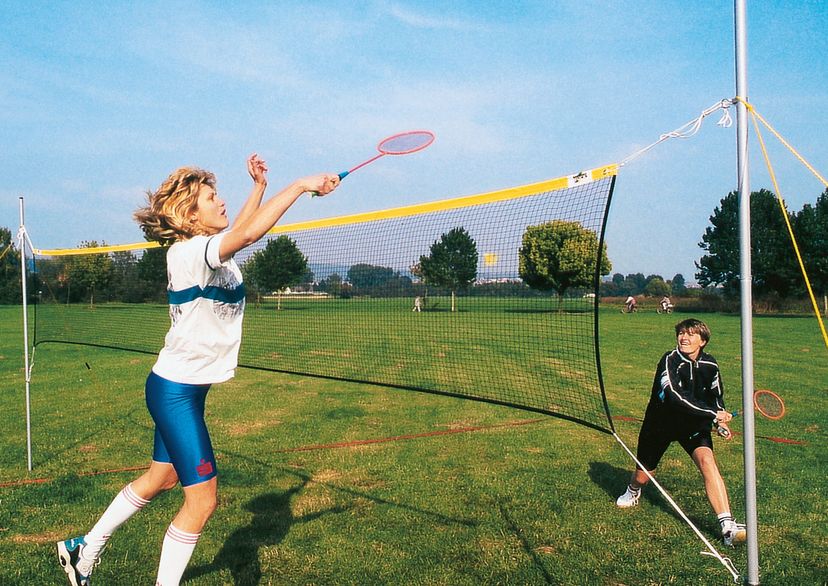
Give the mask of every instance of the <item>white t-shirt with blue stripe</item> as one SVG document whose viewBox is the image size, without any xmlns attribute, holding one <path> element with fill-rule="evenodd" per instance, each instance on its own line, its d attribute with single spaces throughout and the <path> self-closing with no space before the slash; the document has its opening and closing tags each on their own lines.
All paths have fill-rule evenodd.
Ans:
<svg viewBox="0 0 828 586">
<path fill-rule="evenodd" d="M 211 236 L 196 236 L 188 240 L 177 242 L 170 247 L 167 253 L 168 293 L 171 327 L 166 336 L 164 345 L 153 368 L 156 374 L 171 381 L 189 384 L 212 384 L 226 381 L 233 377 L 238 360 L 245 300 L 245 290 L 240 269 L 232 258 L 223 264 L 220 260 L 219 249 L 223 234 Z"/>
</svg>

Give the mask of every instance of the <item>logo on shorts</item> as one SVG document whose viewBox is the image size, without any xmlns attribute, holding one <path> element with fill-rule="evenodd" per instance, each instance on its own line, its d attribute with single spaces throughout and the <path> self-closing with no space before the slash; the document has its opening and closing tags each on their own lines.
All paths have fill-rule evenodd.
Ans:
<svg viewBox="0 0 828 586">
<path fill-rule="evenodd" d="M 214 471 L 212 462 L 205 461 L 204 459 L 201 459 L 201 463 L 195 467 L 198 475 L 203 477 L 209 475 Z"/>
</svg>

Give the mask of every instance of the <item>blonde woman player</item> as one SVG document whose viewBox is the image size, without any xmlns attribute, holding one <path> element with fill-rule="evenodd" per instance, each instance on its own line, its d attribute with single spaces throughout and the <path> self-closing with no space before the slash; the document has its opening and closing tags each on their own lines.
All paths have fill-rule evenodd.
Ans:
<svg viewBox="0 0 828 586">
<path fill-rule="evenodd" d="M 254 153 L 246 163 L 255 186 L 230 229 L 224 201 L 216 194 L 214 174 L 197 168 L 180 168 L 169 176 L 155 192 L 148 193 L 147 206 L 136 211 L 135 218 L 149 238 L 169 246 L 167 253 L 168 291 L 171 325 L 163 347 L 146 381 L 145 392 L 147 406 L 156 426 L 152 459 L 148 470 L 121 490 L 88 534 L 57 543 L 59 559 L 72 586 L 87 586 L 105 544 L 116 529 L 160 493 L 181 483 L 185 501 L 165 532 L 157 575 L 156 586 L 177 586 L 206 523 L 215 509 L 217 501 L 217 468 L 204 417 L 204 404 L 210 385 L 233 378 L 240 344 L 245 295 L 241 272 L 233 258 L 237 252 L 261 239 L 303 193 L 330 194 L 341 182 L 337 174 L 321 174 L 298 179 L 262 205 L 267 182 L 267 165 Z"/>
</svg>

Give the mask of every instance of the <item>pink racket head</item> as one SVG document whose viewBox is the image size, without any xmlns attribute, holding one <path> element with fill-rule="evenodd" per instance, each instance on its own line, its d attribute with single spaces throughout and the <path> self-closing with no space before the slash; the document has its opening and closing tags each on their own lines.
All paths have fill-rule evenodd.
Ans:
<svg viewBox="0 0 828 586">
<path fill-rule="evenodd" d="M 769 390 L 757 390 L 754 394 L 754 406 L 762 415 L 770 419 L 775 420 L 781 419 L 785 413 L 785 407 L 781 398 L 775 393 Z"/>
<path fill-rule="evenodd" d="M 410 131 L 397 134 L 384 139 L 378 144 L 377 149 L 380 153 L 387 155 L 401 155 L 413 153 L 428 147 L 434 141 L 435 137 L 434 133 L 424 130 Z"/>
</svg>

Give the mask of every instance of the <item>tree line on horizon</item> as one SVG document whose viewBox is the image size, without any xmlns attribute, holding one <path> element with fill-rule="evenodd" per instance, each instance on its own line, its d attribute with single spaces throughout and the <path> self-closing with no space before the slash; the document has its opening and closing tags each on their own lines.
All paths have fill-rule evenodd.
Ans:
<svg viewBox="0 0 828 586">
<path fill-rule="evenodd" d="M 462 226 L 445 232 L 408 271 L 416 280 L 391 268 L 359 263 L 350 267 L 346 275 L 332 274 L 314 284 L 316 290 L 343 297 L 360 295 L 393 296 L 451 294 L 453 310 L 457 292 L 473 295 L 538 295 L 554 291 L 560 299 L 568 292 L 591 291 L 597 258 L 597 235 L 576 222 L 555 220 L 526 228 L 519 253 L 519 271 L 522 283 L 476 283 L 479 258 L 476 243 Z M 775 194 L 765 189 L 751 193 L 752 272 L 754 297 L 802 298 L 806 287 L 786 228 L 790 222 L 813 288 L 817 294 L 828 294 L 828 188 L 812 203 L 784 218 Z M 83 301 L 164 302 L 166 297 L 165 249 L 147 249 L 140 256 L 128 251 L 54 258 L 37 264 L 32 291 L 46 301 L 79 302 Z M 728 297 L 739 297 L 738 193 L 730 192 L 714 210 L 699 245 L 705 252 L 696 263 L 698 285 Z M 307 259 L 288 236 L 279 236 L 251 256 L 241 267 L 249 290 L 256 295 L 268 294 L 315 281 Z M 662 295 L 683 296 L 688 292 L 684 275 L 678 274 L 669 279 L 654 275 L 616 273 L 599 284 L 599 296 Z M 10 230 L 0 226 L 0 304 L 20 303 L 20 257 Z M 604 245 L 599 274 L 610 275 L 611 263 Z M 81 248 L 99 246 L 97 241 L 81 242 Z"/>
</svg>

